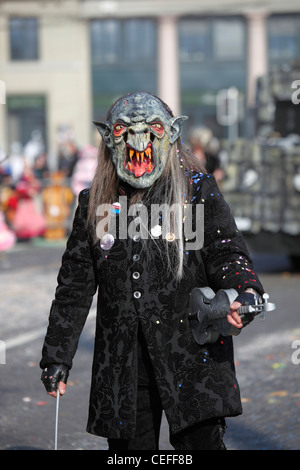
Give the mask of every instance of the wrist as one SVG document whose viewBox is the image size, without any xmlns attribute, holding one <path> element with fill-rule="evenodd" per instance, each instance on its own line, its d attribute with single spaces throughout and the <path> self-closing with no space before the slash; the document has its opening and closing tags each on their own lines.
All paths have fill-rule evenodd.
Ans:
<svg viewBox="0 0 300 470">
<path fill-rule="evenodd" d="M 247 293 L 251 293 L 255 295 L 258 295 L 258 293 L 255 289 L 251 288 L 248 288 L 244 291 Z"/>
</svg>

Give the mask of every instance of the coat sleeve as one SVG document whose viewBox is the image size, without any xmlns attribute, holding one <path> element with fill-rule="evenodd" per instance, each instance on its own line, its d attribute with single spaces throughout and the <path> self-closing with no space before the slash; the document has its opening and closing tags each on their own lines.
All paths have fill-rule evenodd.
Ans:
<svg viewBox="0 0 300 470">
<path fill-rule="evenodd" d="M 215 290 L 232 288 L 236 289 L 239 293 L 243 292 L 248 288 L 253 288 L 262 295 L 264 291 L 263 287 L 257 275 L 254 271 L 253 264 L 243 237 L 237 227 L 229 207 L 219 189 L 213 176 L 207 175 L 203 182 L 201 194 L 202 203 L 204 203 L 204 244 L 202 250 L 202 256 L 205 266 L 206 274 L 211 287 Z"/>
<path fill-rule="evenodd" d="M 86 228 L 86 218 L 88 199 L 88 193 L 83 191 L 79 196 L 79 203 L 74 218 L 72 231 L 67 242 L 66 249 L 62 258 L 62 263 L 58 274 L 55 298 L 52 304 L 49 317 L 49 322 L 45 339 L 42 351 L 42 359 L 40 363 L 41 369 L 52 363 L 63 364 L 71 368 L 73 358 L 77 349 L 79 338 L 87 317 L 97 287 L 95 277 L 91 253 L 91 249 Z"/>
</svg>

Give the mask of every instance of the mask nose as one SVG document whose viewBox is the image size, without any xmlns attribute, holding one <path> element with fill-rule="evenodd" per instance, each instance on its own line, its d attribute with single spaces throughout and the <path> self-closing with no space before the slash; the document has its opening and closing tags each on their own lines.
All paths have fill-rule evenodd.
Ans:
<svg viewBox="0 0 300 470">
<path fill-rule="evenodd" d="M 150 132 L 148 126 L 144 123 L 137 123 L 137 124 L 129 126 L 128 129 L 128 134 L 127 143 L 136 150 L 136 151 L 141 152 L 145 151 L 150 140 Z"/>
</svg>

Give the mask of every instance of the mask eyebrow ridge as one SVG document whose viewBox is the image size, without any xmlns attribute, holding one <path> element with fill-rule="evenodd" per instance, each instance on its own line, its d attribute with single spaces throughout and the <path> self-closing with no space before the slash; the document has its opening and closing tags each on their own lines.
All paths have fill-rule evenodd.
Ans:
<svg viewBox="0 0 300 470">
<path fill-rule="evenodd" d="M 126 124 L 130 124 L 131 120 L 127 116 L 123 115 L 122 115 L 116 119 L 116 123 L 120 123 L 118 122 L 122 121 Z"/>
<path fill-rule="evenodd" d="M 155 114 L 152 115 L 147 118 L 146 119 L 146 123 L 149 124 L 153 122 L 156 122 L 163 123 L 163 121 L 161 117 Z"/>
</svg>

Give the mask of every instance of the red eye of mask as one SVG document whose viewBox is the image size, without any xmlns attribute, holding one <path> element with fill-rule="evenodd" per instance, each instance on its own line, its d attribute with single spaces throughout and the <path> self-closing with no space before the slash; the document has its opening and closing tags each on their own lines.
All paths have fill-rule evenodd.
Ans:
<svg viewBox="0 0 300 470">
<path fill-rule="evenodd" d="M 116 123 L 118 124 L 115 124 L 114 129 L 114 134 L 116 137 L 122 134 L 126 128 L 126 126 L 120 123 Z"/>
<path fill-rule="evenodd" d="M 154 122 L 156 123 L 152 123 L 150 126 L 154 131 L 160 134 L 162 134 L 164 132 L 164 128 L 162 124 L 158 122 Z"/>
</svg>

